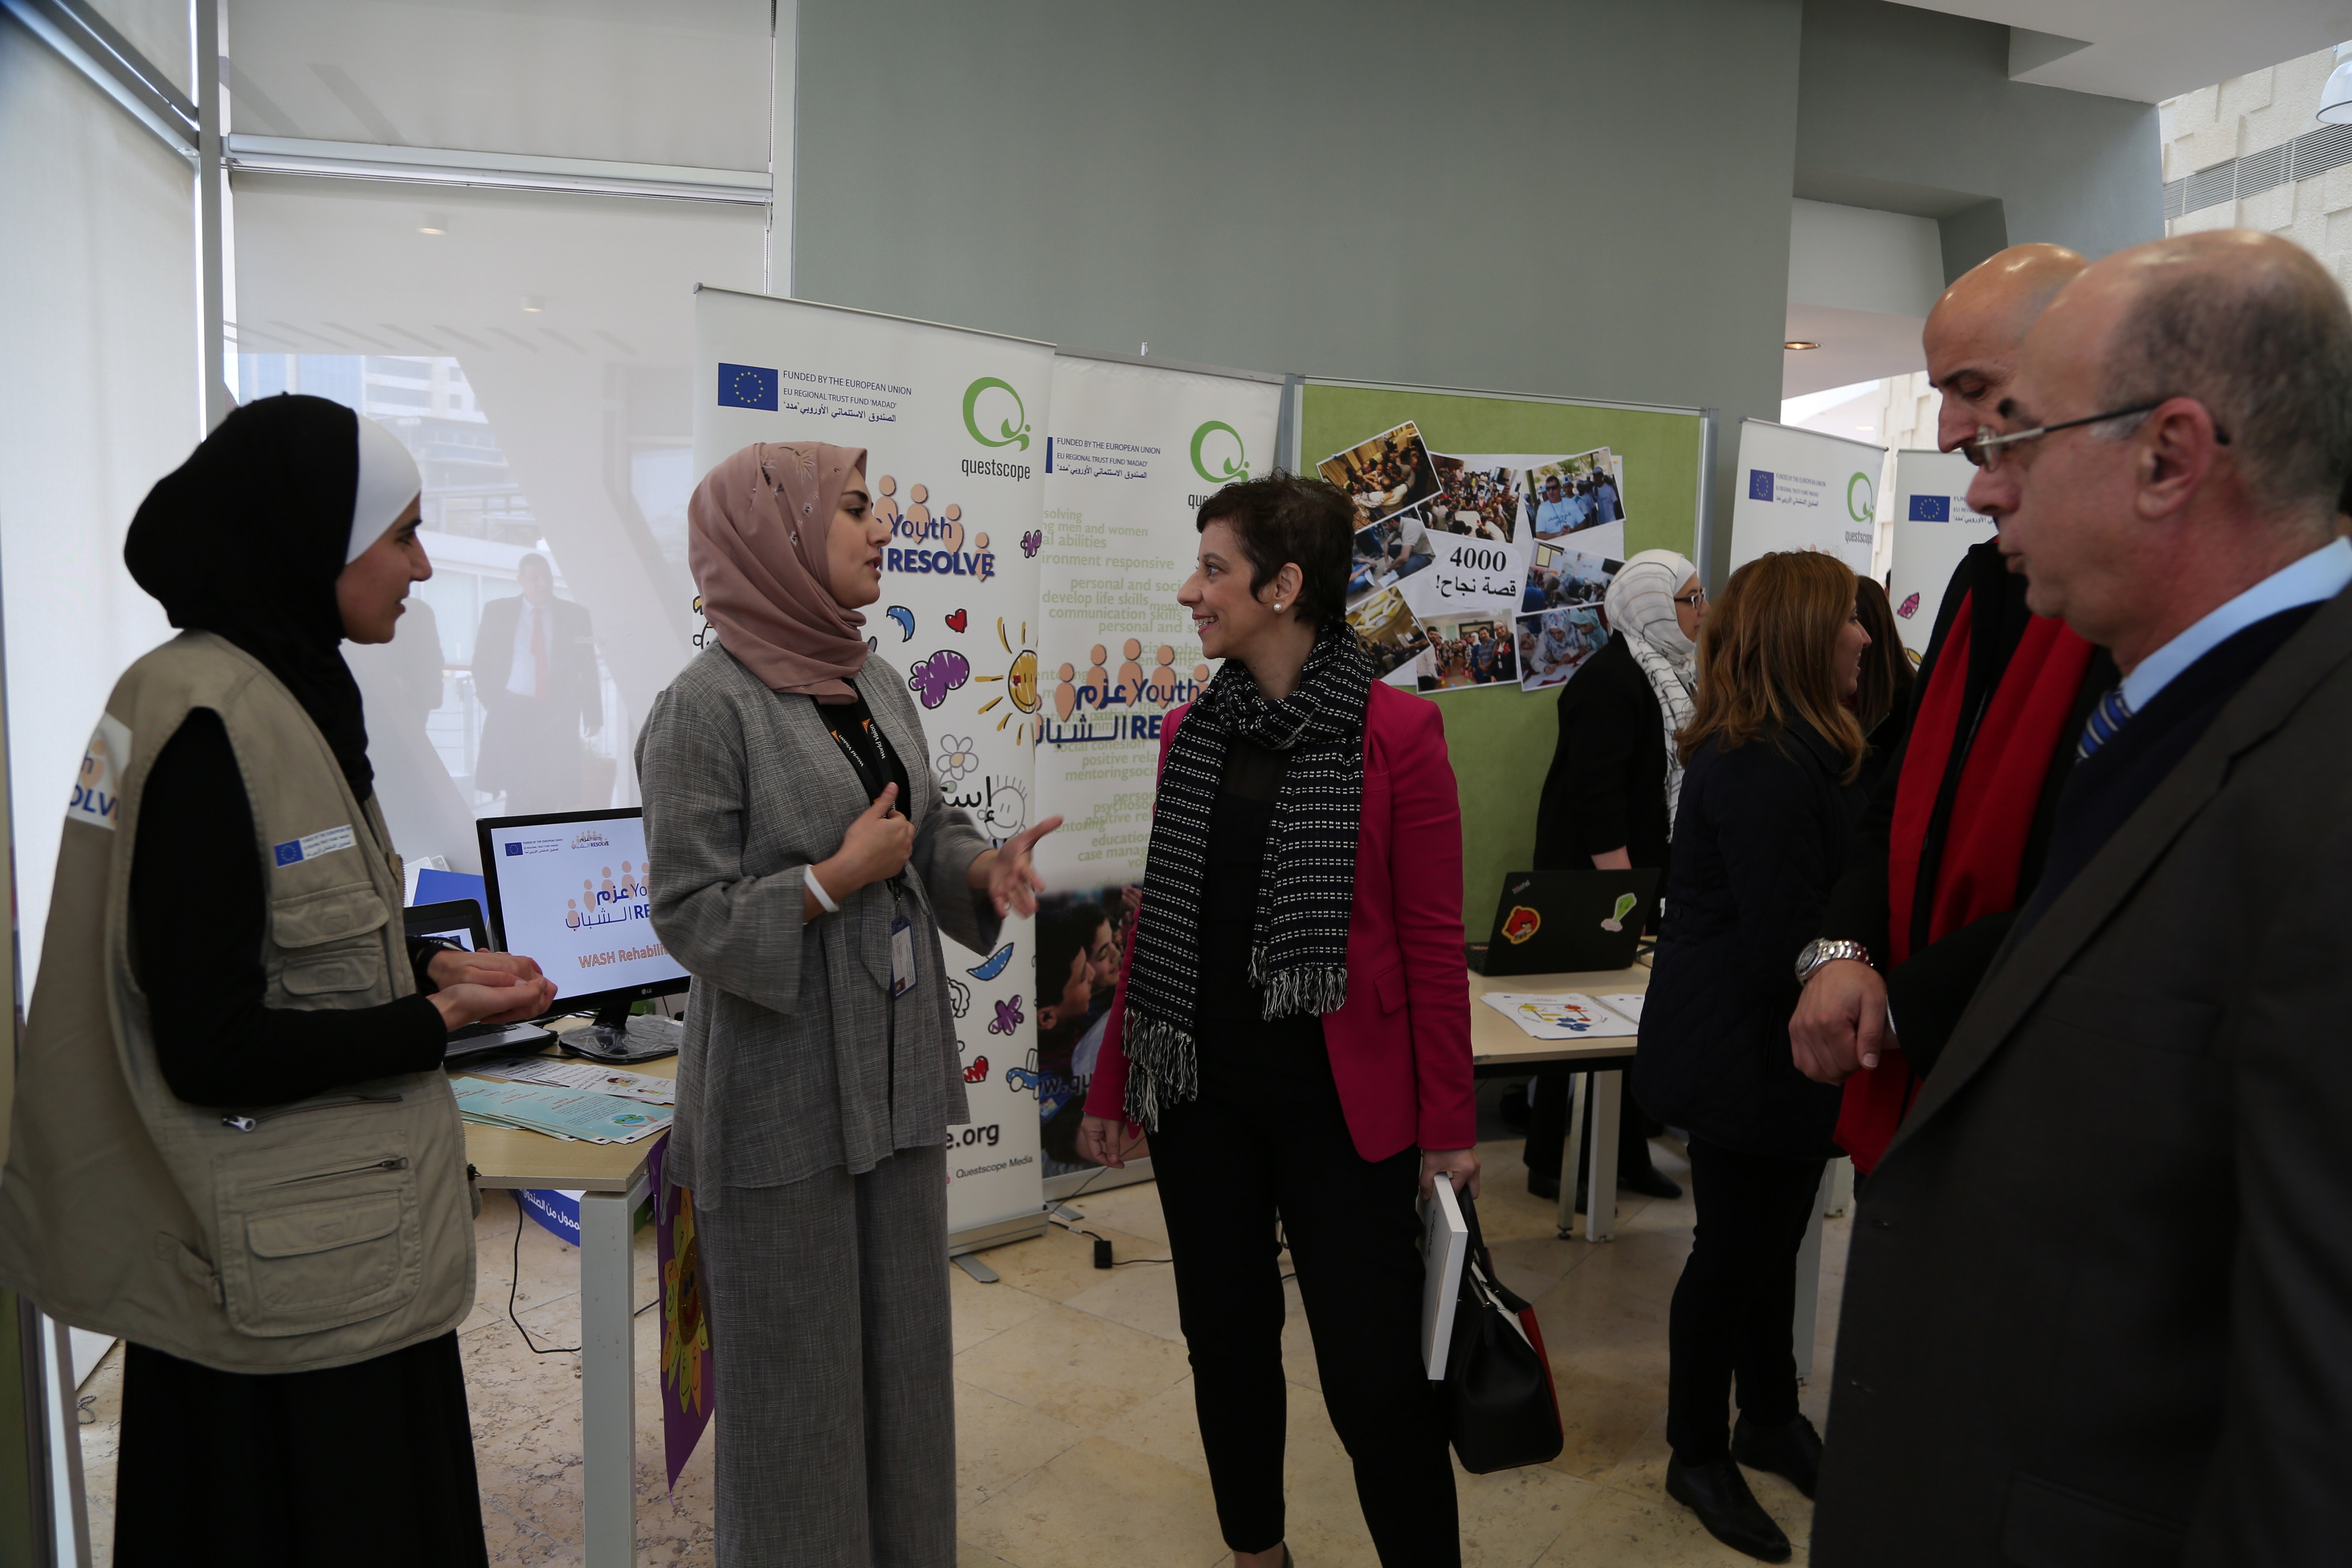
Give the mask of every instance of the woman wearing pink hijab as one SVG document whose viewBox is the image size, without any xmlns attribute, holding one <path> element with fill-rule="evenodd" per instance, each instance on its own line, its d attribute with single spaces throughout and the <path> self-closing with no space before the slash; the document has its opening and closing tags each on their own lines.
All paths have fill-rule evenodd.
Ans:
<svg viewBox="0 0 2352 1568">
<path fill-rule="evenodd" d="M 692 1191 L 717 1373 L 717 1553 L 722 1568 L 771 1564 L 950 1568 L 955 1557 L 955 1487 L 945 1203 L 947 1127 L 968 1120 L 940 933 L 982 952 L 996 945 L 1002 917 L 1035 911 L 1031 847 L 1058 816 L 992 848 L 965 813 L 947 807 L 927 762 L 930 750 L 903 674 L 868 648 L 859 608 L 878 599 L 887 525 L 870 507 L 864 450 L 820 444 L 756 444 L 720 462 L 689 502 L 689 564 L 717 638 L 656 700 L 638 742 L 655 931 L 695 979 L 681 1055 L 668 1179 Z"/>
</svg>

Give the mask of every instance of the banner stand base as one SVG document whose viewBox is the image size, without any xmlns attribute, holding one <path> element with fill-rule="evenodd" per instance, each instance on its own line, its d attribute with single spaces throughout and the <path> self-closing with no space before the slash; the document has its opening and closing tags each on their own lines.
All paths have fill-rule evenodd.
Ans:
<svg viewBox="0 0 2352 1568">
<path fill-rule="evenodd" d="M 960 1255 L 1027 1239 L 1046 1231 L 1048 1222 L 1042 1209 L 1036 1213 L 1018 1215 L 994 1223 L 950 1232 L 949 1238 L 948 1256 L 952 1258 Z"/>
<path fill-rule="evenodd" d="M 1122 1169 L 1097 1168 L 1092 1171 L 1074 1172 L 1045 1177 L 1043 1183 L 1044 1194 L 1048 1205 L 1069 1199 L 1080 1193 L 1097 1194 L 1155 1179 L 1151 1161 L 1148 1157 L 1131 1161 Z"/>
</svg>

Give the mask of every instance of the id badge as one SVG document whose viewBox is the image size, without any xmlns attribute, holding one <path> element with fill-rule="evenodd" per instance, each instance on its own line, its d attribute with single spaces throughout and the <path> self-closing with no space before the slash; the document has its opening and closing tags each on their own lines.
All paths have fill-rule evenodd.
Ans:
<svg viewBox="0 0 2352 1568">
<path fill-rule="evenodd" d="M 911 920 L 903 913 L 893 918 L 889 931 L 891 963 L 891 994 L 894 998 L 904 995 L 916 986 L 917 976 Z"/>
</svg>

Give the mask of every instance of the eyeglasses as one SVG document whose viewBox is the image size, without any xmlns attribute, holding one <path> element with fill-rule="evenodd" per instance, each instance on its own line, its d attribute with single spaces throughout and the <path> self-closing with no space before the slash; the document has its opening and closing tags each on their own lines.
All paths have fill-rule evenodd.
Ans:
<svg viewBox="0 0 2352 1568">
<path fill-rule="evenodd" d="M 1679 605 L 1704 605 L 1708 602 L 1706 594 L 1703 587 L 1688 595 L 1673 596 L 1673 602 Z"/>
<path fill-rule="evenodd" d="M 2006 434 L 1996 432 L 1990 426 L 1979 426 L 1975 440 L 1961 443 L 1958 449 L 1968 459 L 1989 474 L 2000 471 L 2002 447 L 2032 441 L 2062 430 L 2147 414 L 2171 399 L 2167 398 L 2107 412 Z M 2216 426 L 2214 437 L 2219 445 L 2229 445 L 2229 437 Z"/>
</svg>

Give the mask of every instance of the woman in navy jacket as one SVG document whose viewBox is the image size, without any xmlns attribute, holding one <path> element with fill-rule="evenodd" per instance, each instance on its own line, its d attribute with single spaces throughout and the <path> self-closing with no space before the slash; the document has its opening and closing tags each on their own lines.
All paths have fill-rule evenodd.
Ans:
<svg viewBox="0 0 2352 1568">
<path fill-rule="evenodd" d="M 1633 1070 L 1636 1097 L 1652 1114 L 1687 1131 L 1698 1225 L 1671 1310 L 1667 1489 L 1726 1543 L 1769 1563 L 1787 1560 L 1790 1544 L 1749 1491 L 1738 1465 L 1775 1470 L 1811 1494 L 1821 1441 L 1799 1409 L 1792 1342 L 1796 1258 L 1827 1159 L 1840 1096 L 1796 1070 L 1786 1027 L 1800 989 L 1794 968 L 1817 929 L 1863 797 L 1855 781 L 1865 742 L 1846 700 L 1853 696 L 1868 637 L 1855 613 L 1856 576 L 1832 556 L 1811 552 L 1767 554 L 1736 572 L 1705 624 L 1696 710 L 1677 741 L 1685 767 L 1661 935 Z M 1740 1419 L 1727 1436 L 1726 1407 L 1736 1371 Z"/>
</svg>

